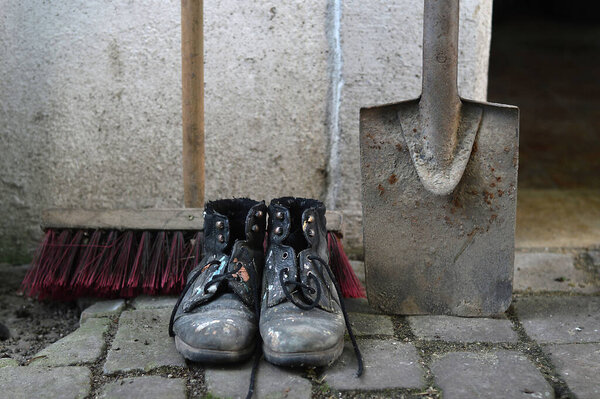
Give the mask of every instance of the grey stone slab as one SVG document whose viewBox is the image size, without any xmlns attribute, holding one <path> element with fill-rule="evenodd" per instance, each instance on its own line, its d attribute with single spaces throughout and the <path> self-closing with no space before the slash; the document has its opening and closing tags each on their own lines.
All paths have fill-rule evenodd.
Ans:
<svg viewBox="0 0 600 399">
<path fill-rule="evenodd" d="M 337 390 L 365 390 L 407 388 L 419 388 L 424 386 L 424 372 L 420 364 L 415 347 L 411 344 L 402 343 L 395 340 L 386 340 L 365 339 L 357 341 L 363 356 L 364 364 L 364 374 L 359 378 L 355 377 L 357 363 L 352 346 L 347 343 L 341 357 L 330 369 L 325 371 L 325 380 L 333 388 Z"/>
<path fill-rule="evenodd" d="M 17 360 L 10 358 L 1 358 L 0 361 L 0 368 L 9 367 L 15 367 L 19 365 L 17 361 Z"/>
<path fill-rule="evenodd" d="M 393 336 L 394 332 L 394 327 L 391 319 L 389 316 L 361 313 L 350 313 L 349 317 L 353 331 L 356 336 L 381 335 Z"/>
<path fill-rule="evenodd" d="M 461 352 L 449 353 L 437 358 L 435 356 L 431 367 L 436 385 L 442 389 L 444 399 L 485 398 L 495 399 L 500 398 L 554 398 L 554 392 L 552 388 L 545 380 L 542 375 L 526 357 L 518 352 L 501 350 L 494 352 L 483 353 Z"/>
<path fill-rule="evenodd" d="M 185 380 L 177 378 L 168 378 L 157 376 L 140 376 L 142 377 L 124 378 L 105 385 L 102 390 L 99 398 L 104 399 L 183 399 L 186 397 L 185 386 Z"/>
<path fill-rule="evenodd" d="M 575 268 L 574 256 L 571 254 L 566 254 L 542 252 L 536 252 L 532 253 L 515 253 L 514 287 L 515 291 L 531 291 L 535 292 L 546 291 L 558 291 L 582 293 L 591 293 L 600 292 L 600 287 L 597 286 L 589 274 L 582 270 Z"/>
<path fill-rule="evenodd" d="M 88 307 L 81 313 L 80 320 L 80 324 L 84 323 L 87 319 L 92 318 L 109 317 L 118 315 L 125 307 L 125 301 L 122 299 L 116 299 L 114 300 L 105 300 L 99 301 Z"/>
<path fill-rule="evenodd" d="M 344 301 L 347 312 L 358 313 L 383 314 L 380 310 L 379 310 L 370 306 L 366 298 L 345 298 Z"/>
<path fill-rule="evenodd" d="M 1 389 L 0 394 L 3 398 L 20 399 L 54 399 L 58 398 L 65 399 L 78 399 L 87 397 L 90 392 L 91 374 L 89 370 L 85 367 L 59 367 L 53 368 L 31 367 L 5 367 L 0 369 L 0 385 Z"/>
<path fill-rule="evenodd" d="M 146 371 L 163 366 L 185 366 L 184 358 L 176 350 L 173 338 L 168 336 L 168 326 L 171 309 L 143 309 L 123 312 L 120 318 L 118 329 L 107 356 L 103 369 L 104 374 L 109 374 L 121 371 L 142 370 Z"/>
<path fill-rule="evenodd" d="M 519 297 L 515 302 L 516 312 L 528 335 L 535 340 L 541 343 L 569 343 L 600 342 L 600 297 L 583 296 L 579 297 L 564 296 Z"/>
<path fill-rule="evenodd" d="M 91 318 L 86 321 L 75 331 L 47 347 L 35 355 L 31 366 L 65 366 L 83 363 L 91 363 L 96 361 L 101 355 L 106 346 L 104 335 L 107 332 L 110 322 L 107 318 Z"/>
<path fill-rule="evenodd" d="M 548 353 L 551 357 L 552 362 L 573 393 L 580 399 L 595 399 L 600 398 L 600 344 L 565 344 L 561 345 L 549 345 L 544 347 L 544 351 Z"/>
<path fill-rule="evenodd" d="M 467 318 L 448 316 L 412 316 L 407 318 L 414 333 L 418 338 L 428 340 L 436 340 L 465 343 L 484 342 L 498 343 L 501 342 L 517 342 L 518 338 L 516 333 L 512 328 L 511 322 L 505 318 L 496 319 L 484 318 Z"/>
<path fill-rule="evenodd" d="M 593 249 L 595 250 L 591 250 L 587 251 L 587 255 L 589 258 L 591 262 L 594 267 L 600 267 L 600 250 L 598 249 Z"/>
<path fill-rule="evenodd" d="M 99 301 L 99 298 L 95 297 L 79 297 L 81 298 L 77 298 L 76 303 L 78 308 L 80 312 L 82 312 L 86 309 L 91 306 L 95 303 Z"/>
<path fill-rule="evenodd" d="M 156 297 L 148 296 L 139 296 L 132 300 L 131 305 L 136 309 L 159 309 L 166 308 L 173 309 L 177 300 L 177 297 L 165 296 L 154 296 Z"/>
<path fill-rule="evenodd" d="M 300 376 L 301 371 L 297 370 L 282 368 L 272 365 L 263 360 L 259 365 L 256 382 L 254 398 L 271 398 L 306 399 L 311 397 L 311 383 Z M 210 367 L 205 370 L 205 382 L 208 394 L 218 397 L 235 398 L 245 398 L 249 387 L 251 369 L 253 361 L 249 361 L 241 365 L 235 365 L 219 367 Z"/>
</svg>

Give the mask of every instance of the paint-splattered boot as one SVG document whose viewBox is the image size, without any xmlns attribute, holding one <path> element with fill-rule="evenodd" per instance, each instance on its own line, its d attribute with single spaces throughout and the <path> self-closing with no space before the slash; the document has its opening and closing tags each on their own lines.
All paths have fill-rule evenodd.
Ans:
<svg viewBox="0 0 600 399">
<path fill-rule="evenodd" d="M 260 331 L 263 341 L 263 349 L 265 357 L 271 363 L 287 366 L 323 366 L 331 364 L 341 355 L 344 345 L 344 335 L 347 327 L 358 357 L 359 369 L 362 370 L 362 361 L 348 321 L 338 285 L 328 263 L 328 253 L 325 208 L 322 202 L 312 199 L 286 197 L 272 200 L 269 206 L 269 226 L 268 245 L 263 276 L 263 284 L 260 323 Z"/>
<path fill-rule="evenodd" d="M 227 199 L 207 203 L 204 214 L 204 239 L 202 259 L 190 273 L 185 287 L 173 311 L 169 328 L 170 335 L 174 336 L 177 349 L 186 358 L 193 361 L 208 362 L 233 362 L 242 360 L 252 355 L 258 338 L 259 297 L 260 282 L 264 261 L 264 243 L 266 220 L 266 207 L 264 203 L 246 199 Z"/>
</svg>

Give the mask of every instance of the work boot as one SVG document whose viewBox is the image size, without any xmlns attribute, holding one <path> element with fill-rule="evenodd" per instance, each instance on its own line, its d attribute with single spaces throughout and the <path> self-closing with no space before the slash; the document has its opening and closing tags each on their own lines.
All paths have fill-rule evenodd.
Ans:
<svg viewBox="0 0 600 399">
<path fill-rule="evenodd" d="M 277 365 L 292 366 L 325 366 L 331 364 L 341 355 L 344 345 L 344 334 L 347 327 L 356 352 L 359 364 L 359 374 L 362 370 L 362 361 L 344 309 L 338 285 L 328 263 L 327 235 L 324 203 L 317 200 L 287 197 L 272 200 L 269 206 L 269 224 L 268 245 L 263 276 L 262 299 L 260 321 L 260 331 L 263 341 L 263 350 L 266 360 Z"/>
<path fill-rule="evenodd" d="M 169 327 L 170 336 L 175 336 L 175 343 L 178 351 L 189 360 L 203 362 L 236 362 L 252 356 L 258 337 L 257 327 L 259 315 L 259 287 L 264 260 L 264 241 L 266 221 L 266 207 L 264 203 L 241 198 L 220 200 L 207 203 L 204 213 L 204 238 L 202 259 L 188 275 L 187 283 L 173 311 Z"/>
</svg>

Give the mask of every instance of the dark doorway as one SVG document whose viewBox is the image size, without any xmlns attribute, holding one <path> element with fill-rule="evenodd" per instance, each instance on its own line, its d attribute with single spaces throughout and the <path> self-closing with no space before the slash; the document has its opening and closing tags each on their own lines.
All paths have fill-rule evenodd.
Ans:
<svg viewBox="0 0 600 399">
<path fill-rule="evenodd" d="M 520 138 L 519 194 L 517 246 L 527 247 L 548 246 L 571 246 L 582 247 L 600 245 L 600 19 L 596 2 L 585 1 L 495 0 L 494 9 L 488 97 L 489 101 L 517 105 L 521 109 Z"/>
</svg>

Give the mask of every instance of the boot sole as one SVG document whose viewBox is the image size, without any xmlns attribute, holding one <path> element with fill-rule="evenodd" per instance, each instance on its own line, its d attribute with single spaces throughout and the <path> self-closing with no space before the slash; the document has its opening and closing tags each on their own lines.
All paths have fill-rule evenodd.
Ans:
<svg viewBox="0 0 600 399">
<path fill-rule="evenodd" d="M 337 360 L 343 352 L 344 346 L 344 341 L 342 338 L 334 347 L 323 350 L 311 352 L 276 352 L 263 345 L 263 352 L 266 360 L 275 365 L 292 367 L 297 366 L 328 366 Z"/>
<path fill-rule="evenodd" d="M 230 351 L 209 349 L 195 348 L 187 344 L 176 336 L 175 339 L 175 344 L 178 351 L 181 354 L 187 359 L 195 362 L 218 363 L 228 363 L 239 362 L 247 359 L 254 353 L 255 345 L 236 351 Z"/>
</svg>

